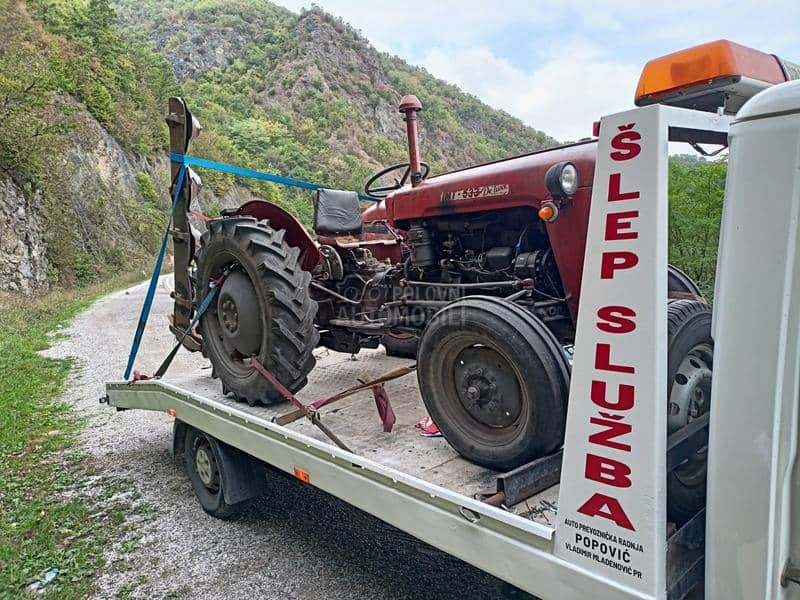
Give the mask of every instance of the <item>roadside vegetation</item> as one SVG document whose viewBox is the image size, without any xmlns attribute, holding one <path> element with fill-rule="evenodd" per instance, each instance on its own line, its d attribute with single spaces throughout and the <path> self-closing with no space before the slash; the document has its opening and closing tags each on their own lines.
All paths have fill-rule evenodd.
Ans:
<svg viewBox="0 0 800 600">
<path fill-rule="evenodd" d="M 671 158 L 669 169 L 669 261 L 685 272 L 697 283 L 708 300 L 713 301 L 715 273 L 727 167 L 727 160 L 705 161 L 690 154 Z"/>
<path fill-rule="evenodd" d="M 27 214 L 38 216 L 46 249 L 49 284 L 55 287 L 82 285 L 129 269 L 132 262 L 150 254 L 156 246 L 168 202 L 153 194 L 144 173 L 129 185 L 130 195 L 109 184 L 86 156 L 102 156 L 105 148 L 97 133 L 104 130 L 114 138 L 138 169 L 148 168 L 138 157 L 152 157 L 165 147 L 167 136 L 161 115 L 165 98 L 179 89 L 169 64 L 152 50 L 147 42 L 129 37 L 113 29 L 114 12 L 107 0 L 0 0 L 0 180 L 10 180 L 25 197 Z M 75 185 L 82 177 L 90 186 Z"/>
<path fill-rule="evenodd" d="M 163 119 L 168 96 L 183 94 L 206 127 L 192 151 L 204 157 L 346 189 L 359 189 L 378 167 L 405 160 L 402 122 L 395 108 L 402 93 L 417 93 L 425 105 L 426 156 L 434 172 L 544 147 L 555 140 L 516 119 L 394 57 L 376 52 L 357 31 L 317 8 L 298 15 L 263 0 L 0 0 L 0 178 L 13 180 L 42 219 L 51 285 L 65 287 L 98 280 L 124 269 L 130 254 L 147 255 L 158 237 L 152 224 L 167 212 L 166 185 L 159 177 L 166 172 L 167 131 Z M 119 143 L 140 174 L 127 183 L 131 194 L 71 188 L 70 170 L 53 168 L 99 147 L 86 133 L 86 111 Z M 220 197 L 237 184 L 285 207 L 307 224 L 311 221 L 311 194 L 204 170 L 205 188 Z M 78 169 L 98 168 L 78 160 Z"/>
<path fill-rule="evenodd" d="M 96 479 L 104 475 L 94 472 L 74 443 L 82 421 L 61 398 L 73 365 L 71 360 L 55 360 L 43 357 L 38 353 L 51 345 L 60 328 L 98 296 L 141 279 L 141 272 L 67 291 L 57 291 L 36 299 L 0 294 L 0 462 L 0 598 L 22 597 L 31 579 L 54 567 L 59 570 L 58 577 L 44 589 L 54 597 L 68 599 L 85 597 L 90 589 L 92 577 L 104 564 L 104 549 L 123 534 L 123 523 L 128 507 L 123 491 L 126 483 Z"/>
</svg>

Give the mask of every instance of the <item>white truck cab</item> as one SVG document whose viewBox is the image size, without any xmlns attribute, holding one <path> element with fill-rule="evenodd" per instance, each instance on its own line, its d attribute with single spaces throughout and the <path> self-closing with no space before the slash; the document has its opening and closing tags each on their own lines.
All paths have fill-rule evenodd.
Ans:
<svg viewBox="0 0 800 600">
<path fill-rule="evenodd" d="M 769 88 L 749 100 L 738 113 L 729 133 L 730 154 L 716 283 L 713 330 L 715 357 L 709 444 L 706 557 L 706 597 L 715 599 L 800 598 L 797 568 L 800 564 L 800 465 L 797 460 L 800 386 L 800 133 L 800 80 Z"/>
</svg>

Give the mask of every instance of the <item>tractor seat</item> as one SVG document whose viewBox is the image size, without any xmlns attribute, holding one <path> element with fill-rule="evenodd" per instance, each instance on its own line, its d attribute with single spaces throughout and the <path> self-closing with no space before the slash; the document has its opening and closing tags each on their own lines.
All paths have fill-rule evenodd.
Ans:
<svg viewBox="0 0 800 600">
<path fill-rule="evenodd" d="M 359 235 L 362 229 L 361 213 L 358 195 L 356 192 L 327 189 L 318 189 L 314 195 L 314 214 L 313 225 L 316 234 L 334 236 L 343 235 Z"/>
</svg>

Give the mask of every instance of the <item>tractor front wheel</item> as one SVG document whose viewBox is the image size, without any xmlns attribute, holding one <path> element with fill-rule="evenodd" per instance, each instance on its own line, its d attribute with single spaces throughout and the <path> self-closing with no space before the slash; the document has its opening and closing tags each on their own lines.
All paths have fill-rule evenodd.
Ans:
<svg viewBox="0 0 800 600">
<path fill-rule="evenodd" d="M 200 321 L 204 348 L 225 391 L 250 404 L 257 402 L 272 403 L 284 400 L 283 396 L 250 365 L 249 359 L 253 356 L 293 393 L 303 387 L 316 361 L 312 353 L 320 338 L 314 323 L 318 305 L 309 295 L 310 275 L 300 267 L 298 249 L 287 245 L 284 239 L 284 231 L 272 229 L 267 221 L 243 216 L 222 218 L 211 223 L 208 231 L 204 233 L 198 259 L 198 304 L 210 293 L 209 283 L 225 275 L 217 296 Z"/>
<path fill-rule="evenodd" d="M 418 379 L 423 400 L 431 417 L 452 447 L 470 461 L 495 469 L 510 469 L 556 450 L 563 443 L 569 383 L 569 366 L 562 348 L 551 332 L 538 318 L 519 306 L 498 298 L 475 296 L 456 301 L 436 313 L 423 332 L 418 355 Z"/>
</svg>

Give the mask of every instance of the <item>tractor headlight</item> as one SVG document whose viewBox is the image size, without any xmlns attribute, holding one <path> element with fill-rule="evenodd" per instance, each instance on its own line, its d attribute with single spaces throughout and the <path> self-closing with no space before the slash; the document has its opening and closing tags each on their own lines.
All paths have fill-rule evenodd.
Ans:
<svg viewBox="0 0 800 600">
<path fill-rule="evenodd" d="M 549 168 L 545 176 L 545 185 L 553 198 L 561 198 L 573 195 L 577 191 L 579 184 L 579 179 L 576 166 L 571 162 L 562 162 L 554 165 Z"/>
<path fill-rule="evenodd" d="M 566 195 L 571 195 L 576 192 L 579 184 L 578 173 L 575 165 L 571 163 L 566 163 L 560 173 L 560 180 L 561 188 Z"/>
</svg>

